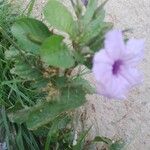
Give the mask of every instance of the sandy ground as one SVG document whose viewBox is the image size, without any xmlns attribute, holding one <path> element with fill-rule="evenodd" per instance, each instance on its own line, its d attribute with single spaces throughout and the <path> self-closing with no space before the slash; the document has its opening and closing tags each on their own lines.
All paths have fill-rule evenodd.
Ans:
<svg viewBox="0 0 150 150">
<path fill-rule="evenodd" d="M 125 149 L 130 150 L 150 150 L 150 0 L 109 0 L 106 6 L 107 15 L 107 19 L 113 22 L 116 28 L 124 29 L 131 28 L 134 30 L 128 37 L 144 38 L 146 39 L 145 58 L 140 67 L 141 70 L 144 74 L 144 83 L 139 87 L 133 90 L 129 95 L 127 100 L 123 101 L 114 101 L 116 100 L 111 101 L 103 97 L 96 95 L 91 95 L 87 97 L 88 101 L 87 105 L 85 107 L 86 114 L 84 123 L 89 126 L 93 124 L 91 132 L 93 136 L 99 135 L 106 136 L 112 138 L 121 138 L 125 140 L 126 144 Z M 41 17 L 41 8 L 44 4 L 45 0 L 37 0 L 37 4 L 34 11 L 34 15 L 39 18 Z M 69 5 L 68 0 L 64 0 L 65 4 Z M 28 1 L 24 0 L 24 4 Z"/>
</svg>

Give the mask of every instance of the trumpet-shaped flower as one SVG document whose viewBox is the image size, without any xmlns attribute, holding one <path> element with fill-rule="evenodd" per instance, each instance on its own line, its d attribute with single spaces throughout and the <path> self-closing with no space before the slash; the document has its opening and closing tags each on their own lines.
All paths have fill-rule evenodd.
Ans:
<svg viewBox="0 0 150 150">
<path fill-rule="evenodd" d="M 144 44 L 144 40 L 131 39 L 126 43 L 124 42 L 122 32 L 117 30 L 112 30 L 106 34 L 105 41 L 105 47 L 95 54 L 93 61 L 93 73 L 96 80 L 97 92 L 100 94 L 105 96 L 109 98 L 121 99 L 125 99 L 128 92 L 132 87 L 138 84 L 142 81 L 141 75 L 136 68 L 139 62 L 143 57 Z"/>
</svg>

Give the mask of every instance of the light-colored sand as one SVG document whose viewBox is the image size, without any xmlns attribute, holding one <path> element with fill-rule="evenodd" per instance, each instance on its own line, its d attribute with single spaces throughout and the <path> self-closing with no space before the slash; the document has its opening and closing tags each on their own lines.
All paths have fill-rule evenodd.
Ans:
<svg viewBox="0 0 150 150">
<path fill-rule="evenodd" d="M 140 68 L 144 73 L 144 83 L 139 87 L 133 90 L 128 97 L 127 101 L 111 101 L 105 98 L 95 95 L 88 96 L 88 102 L 86 106 L 86 115 L 85 124 L 88 124 L 88 126 L 93 125 L 92 130 L 92 135 L 100 135 L 110 137 L 121 138 L 126 141 L 126 150 L 150 150 L 150 0 L 109 0 L 106 6 L 107 15 L 107 19 L 113 22 L 116 28 L 124 29 L 129 28 L 133 28 L 133 33 L 129 35 L 129 37 L 144 38 L 146 39 L 145 58 L 140 67 Z M 37 5 L 34 12 L 36 16 L 40 17 L 41 11 L 41 7 L 45 0 L 37 0 Z M 64 0 L 65 3 L 68 4 L 68 0 Z"/>
</svg>

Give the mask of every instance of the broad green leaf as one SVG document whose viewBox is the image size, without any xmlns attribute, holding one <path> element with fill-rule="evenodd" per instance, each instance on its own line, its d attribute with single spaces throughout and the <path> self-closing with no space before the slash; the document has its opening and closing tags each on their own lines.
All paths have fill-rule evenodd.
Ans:
<svg viewBox="0 0 150 150">
<path fill-rule="evenodd" d="M 54 35 L 55 36 L 52 36 L 48 38 L 43 42 L 40 52 L 41 57 L 43 61 L 44 62 L 49 65 L 52 66 L 62 68 L 69 68 L 73 66 L 74 65 L 74 61 L 73 57 L 72 57 L 70 52 L 67 47 L 63 42 L 63 37 Z"/>
<path fill-rule="evenodd" d="M 65 76 L 61 76 L 63 77 L 55 77 L 52 82 L 57 88 L 61 89 L 68 86 L 68 78 Z M 54 80 L 54 84 L 53 82 Z"/>
<path fill-rule="evenodd" d="M 11 122 L 21 124 L 25 122 L 27 120 L 30 113 L 30 109 L 28 107 L 27 109 L 19 110 L 15 112 L 8 113 L 8 117 Z"/>
<path fill-rule="evenodd" d="M 27 80 L 32 80 L 39 79 L 42 75 L 40 71 L 38 69 L 33 66 L 31 65 L 33 64 L 29 64 L 24 61 L 20 59 L 19 61 L 15 63 L 15 67 L 11 69 L 11 73 L 14 74 L 18 75 L 19 77 Z"/>
<path fill-rule="evenodd" d="M 44 40 L 51 35 L 51 34 L 48 28 L 40 21 L 34 19 L 28 18 L 24 18 L 17 20 L 13 25 L 11 30 L 13 35 L 17 40 L 21 47 L 27 51 L 34 53 L 38 53 L 38 52 L 40 45 L 43 41 Z"/>
<path fill-rule="evenodd" d="M 70 111 L 68 110 L 74 109 L 78 107 L 79 107 L 84 104 L 85 100 L 85 93 L 81 87 L 78 87 L 74 88 L 64 88 L 62 92 L 60 97 L 59 97 L 57 101 L 46 103 L 43 104 L 36 109 L 32 110 L 27 121 L 27 125 L 29 129 L 34 130 L 43 125 L 48 123 L 52 120 L 57 116 L 63 112 Z"/>
<path fill-rule="evenodd" d="M 79 107 L 84 104 L 85 100 L 85 94 L 86 94 L 82 88 L 82 87 L 78 86 L 80 87 L 72 87 L 64 88 L 60 95 L 61 96 L 54 101 L 47 102 L 47 101 L 40 103 L 28 109 L 21 110 L 17 112 L 9 114 L 9 118 L 12 122 L 21 123 L 26 122 L 29 129 L 34 130 L 50 122 L 51 121 L 60 114 L 62 113 L 76 108 Z"/>
<path fill-rule="evenodd" d="M 47 84 L 51 81 L 48 79 L 42 77 L 44 76 L 39 77 L 41 78 L 36 78 L 36 81 L 32 83 L 31 82 L 31 87 L 37 91 L 40 91 L 41 93 L 41 89 L 47 86 Z M 43 94 L 44 94 L 44 93 L 43 92 Z"/>
<path fill-rule="evenodd" d="M 44 12 L 45 17 L 50 25 L 59 30 L 63 31 L 72 35 L 74 34 L 76 26 L 72 16 L 71 14 L 63 4 L 57 0 L 49 0 L 49 1 L 45 7 Z"/>
</svg>

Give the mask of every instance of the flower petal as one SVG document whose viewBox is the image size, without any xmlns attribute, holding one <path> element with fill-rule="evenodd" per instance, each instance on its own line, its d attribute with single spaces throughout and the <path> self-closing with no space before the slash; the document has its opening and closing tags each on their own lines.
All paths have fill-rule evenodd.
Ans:
<svg viewBox="0 0 150 150">
<path fill-rule="evenodd" d="M 110 81 L 109 79 L 107 82 L 99 84 L 97 86 L 98 93 L 103 95 L 109 98 L 118 99 L 124 99 L 126 98 L 125 94 L 126 95 L 130 86 L 128 82 L 121 76 L 117 77 L 113 76 Z"/>
<path fill-rule="evenodd" d="M 124 77 L 130 84 L 130 86 L 134 86 L 138 84 L 142 83 L 143 78 L 142 77 L 142 76 L 138 71 L 136 68 L 126 67 L 124 66 L 121 71 L 120 73 L 122 77 Z"/>
<path fill-rule="evenodd" d="M 118 58 L 122 57 L 125 51 L 125 46 L 123 38 L 122 32 L 117 30 L 113 30 L 109 32 L 106 34 L 105 44 L 105 48 L 109 56 L 114 60 L 118 59 Z"/>
<path fill-rule="evenodd" d="M 102 63 L 111 64 L 112 65 L 114 61 L 108 56 L 106 51 L 107 50 L 103 49 L 101 50 L 94 55 L 93 63 Z"/>
<path fill-rule="evenodd" d="M 104 79 L 105 76 L 106 78 L 106 74 L 111 74 L 112 73 L 112 69 L 111 65 L 103 63 L 98 63 L 94 65 L 92 69 L 94 76 L 97 81 L 100 81 Z"/>
<path fill-rule="evenodd" d="M 107 74 L 111 74 L 112 72 L 112 66 L 113 62 L 107 55 L 105 50 L 100 50 L 102 51 L 97 52 L 94 57 L 93 62 L 93 66 L 92 70 L 97 81 L 99 81 L 103 79 L 106 74 L 107 72 Z"/>
<path fill-rule="evenodd" d="M 129 66 L 134 66 L 138 64 L 138 62 L 139 62 L 143 59 L 144 53 L 144 40 L 142 40 L 132 39 L 128 41 L 126 47 L 126 57 L 124 57 L 125 60 L 127 64 L 131 65 Z"/>
</svg>

